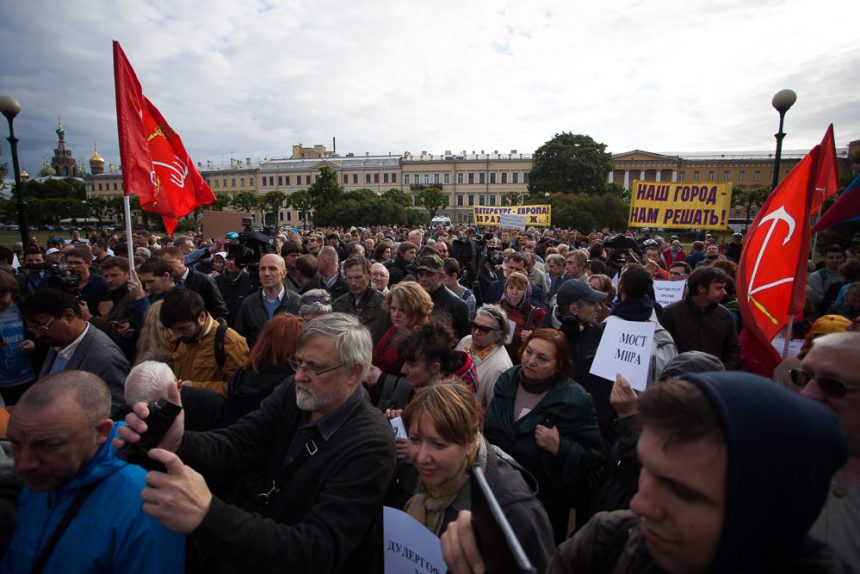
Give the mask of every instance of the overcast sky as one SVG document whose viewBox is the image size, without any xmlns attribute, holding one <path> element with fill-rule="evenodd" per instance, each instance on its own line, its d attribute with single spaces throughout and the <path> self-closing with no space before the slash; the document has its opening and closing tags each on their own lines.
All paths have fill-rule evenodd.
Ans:
<svg viewBox="0 0 860 574">
<path fill-rule="evenodd" d="M 136 71 L 145 93 L 180 135 L 195 162 L 289 157 L 293 143 L 330 145 L 334 135 L 339 154 L 468 151 L 532 152 L 557 132 L 568 131 L 590 135 L 614 153 L 638 149 L 660 152 L 771 151 L 779 117 L 769 102 L 782 87 L 795 89 L 799 100 L 786 116 L 786 150 L 810 149 L 833 121 L 838 147 L 860 137 L 860 51 L 857 32 L 860 6 L 855 0 L 622 0 L 500 1 L 450 0 L 412 1 L 248 0 L 4 1 L 0 22 L 0 95 L 14 95 L 24 107 L 15 124 L 20 143 L 22 168 L 36 174 L 55 146 L 57 116 L 61 116 L 68 144 L 79 161 L 88 158 L 95 142 L 108 163 L 118 163 L 111 39 L 118 39 Z M 8 143 L 3 140 L 1 162 L 9 161 Z"/>
</svg>

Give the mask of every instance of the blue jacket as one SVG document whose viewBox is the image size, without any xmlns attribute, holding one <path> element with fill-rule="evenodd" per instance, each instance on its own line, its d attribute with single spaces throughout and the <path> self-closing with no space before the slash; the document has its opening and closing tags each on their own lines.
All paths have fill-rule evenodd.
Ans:
<svg viewBox="0 0 860 574">
<path fill-rule="evenodd" d="M 162 574 L 184 572 L 185 537 L 171 532 L 154 518 L 144 513 L 140 496 L 146 473 L 141 467 L 129 464 L 117 458 L 110 443 L 116 432 L 116 423 L 111 435 L 94 456 L 71 481 L 51 491 L 35 493 L 24 487 L 18 499 L 16 530 L 2 566 L 2 573 L 28 573 L 38 556 L 81 488 L 95 482 L 100 483 L 87 499 L 60 539 L 44 568 L 44 573 L 149 572 Z"/>
</svg>

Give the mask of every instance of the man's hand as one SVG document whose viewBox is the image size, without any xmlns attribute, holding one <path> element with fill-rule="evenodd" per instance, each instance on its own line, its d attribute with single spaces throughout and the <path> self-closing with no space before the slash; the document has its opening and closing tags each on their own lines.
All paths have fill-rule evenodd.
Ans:
<svg viewBox="0 0 860 574">
<path fill-rule="evenodd" d="M 364 381 L 367 387 L 371 387 L 375 386 L 378 382 L 382 372 L 377 366 L 373 365 L 368 372 L 367 376 Z"/>
<path fill-rule="evenodd" d="M 148 403 L 140 402 L 133 405 L 133 411 L 126 416 L 127 425 L 120 426 L 117 431 L 118 437 L 113 439 L 112 444 L 116 449 L 120 449 L 129 444 L 137 443 L 140 439 L 140 435 L 147 431 L 145 420 L 149 415 Z M 175 452 L 180 447 L 184 431 L 184 409 L 178 415 L 158 447 L 164 449 Z M 166 399 L 175 404 L 181 406 L 181 397 L 178 387 L 174 382 L 168 386 Z"/>
<path fill-rule="evenodd" d="M 81 299 L 78 303 L 80 311 L 81 318 L 85 321 L 89 321 L 92 317 L 91 313 L 86 302 Z"/>
<path fill-rule="evenodd" d="M 612 388 L 610 396 L 610 404 L 616 411 L 620 419 L 638 414 L 638 397 L 630 385 L 628 380 L 622 374 L 617 374 L 615 383 Z"/>
<path fill-rule="evenodd" d="M 537 425 L 535 429 L 535 440 L 538 445 L 539 446 L 554 456 L 558 454 L 560 446 L 560 435 L 557 427 L 548 427 L 541 425 Z"/>
<path fill-rule="evenodd" d="M 172 531 L 185 534 L 192 532 L 200 525 L 211 505 L 212 496 L 203 477 L 193 469 L 184 465 L 176 454 L 162 449 L 154 449 L 149 452 L 150 458 L 164 464 L 167 470 L 167 474 L 155 471 L 147 473 L 146 480 L 147 487 L 141 492 L 144 511 L 157 519 Z"/>
<path fill-rule="evenodd" d="M 133 337 L 134 329 L 129 322 L 121 323 L 117 321 L 116 327 L 116 331 L 117 335 L 123 338 L 127 339 Z"/>
<path fill-rule="evenodd" d="M 442 554 L 445 562 L 452 574 L 483 574 L 486 569 L 478 549 L 471 523 L 471 511 L 465 510 L 460 512 L 457 519 L 449 523 L 441 537 Z"/>
<path fill-rule="evenodd" d="M 136 273 L 130 275 L 129 279 L 127 282 L 128 291 L 132 296 L 134 300 L 138 300 L 142 299 L 147 296 L 143 287 L 136 274 Z"/>
</svg>

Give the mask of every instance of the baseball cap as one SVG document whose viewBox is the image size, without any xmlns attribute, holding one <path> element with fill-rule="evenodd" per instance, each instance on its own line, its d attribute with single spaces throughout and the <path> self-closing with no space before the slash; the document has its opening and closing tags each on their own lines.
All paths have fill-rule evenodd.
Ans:
<svg viewBox="0 0 860 574">
<path fill-rule="evenodd" d="M 421 258 L 420 259 L 415 269 L 428 271 L 434 273 L 438 273 L 442 272 L 444 268 L 444 264 L 441 258 L 436 255 L 428 255 Z"/>
<path fill-rule="evenodd" d="M 52 255 L 52 254 L 60 252 L 60 249 L 54 248 L 50 248 L 46 251 L 46 255 Z"/>
<path fill-rule="evenodd" d="M 607 298 L 608 294 L 592 289 L 586 282 L 576 279 L 570 279 L 562 284 L 557 293 L 557 303 L 559 307 L 564 307 L 582 300 L 589 302 L 602 302 Z"/>
</svg>

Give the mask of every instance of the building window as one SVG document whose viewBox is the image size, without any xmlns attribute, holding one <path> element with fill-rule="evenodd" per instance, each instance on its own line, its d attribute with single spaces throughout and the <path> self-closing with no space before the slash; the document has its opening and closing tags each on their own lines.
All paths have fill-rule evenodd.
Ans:
<svg viewBox="0 0 860 574">
<path fill-rule="evenodd" d="M 222 186 L 226 188 L 228 184 L 228 180 L 225 178 L 224 177 L 222 184 Z"/>
<path fill-rule="evenodd" d="M 708 173 L 708 181 L 714 181 L 715 179 L 715 171 L 711 170 Z"/>
<path fill-rule="evenodd" d="M 760 170 L 755 170 L 754 173 L 754 181 L 756 181 L 757 182 L 761 180 L 761 177 Z"/>
<path fill-rule="evenodd" d="M 343 184 L 348 184 L 349 180 L 349 178 L 348 174 L 343 174 L 342 178 L 343 182 Z"/>
<path fill-rule="evenodd" d="M 685 181 L 685 172 L 683 171 L 679 171 L 677 175 L 677 181 L 681 182 Z"/>
<path fill-rule="evenodd" d="M 371 182 L 371 174 L 367 173 L 365 175 L 365 182 L 366 184 L 370 184 Z"/>
<path fill-rule="evenodd" d="M 430 181 L 430 175 L 428 174 L 424 174 L 424 185 L 429 185 Z"/>
<path fill-rule="evenodd" d="M 726 170 L 725 170 L 723 174 L 723 180 L 725 181 L 729 181 L 730 179 L 730 171 Z"/>
<path fill-rule="evenodd" d="M 270 176 L 269 179 L 269 185 L 274 185 L 274 176 Z M 289 181 L 289 176 L 287 176 L 287 181 Z"/>
<path fill-rule="evenodd" d="M 437 185 L 440 183 L 440 174 L 438 173 L 434 173 L 433 176 L 433 183 Z"/>
<path fill-rule="evenodd" d="M 231 183 L 231 187 L 236 187 L 236 182 L 237 182 L 236 178 L 232 178 Z"/>
<path fill-rule="evenodd" d="M 289 175 L 285 177 L 286 184 L 287 186 L 291 185 L 290 181 L 291 175 L 290 177 Z"/>
<path fill-rule="evenodd" d="M 375 184 L 379 184 L 380 180 L 379 175 L 379 173 L 374 173 L 373 175 L 373 179 Z"/>
<path fill-rule="evenodd" d="M 446 185 L 450 184 L 450 173 L 445 173 L 443 177 L 444 184 Z"/>
<path fill-rule="evenodd" d="M 243 187 L 245 186 L 245 178 L 241 178 L 240 181 L 240 186 Z"/>
<path fill-rule="evenodd" d="M 484 172 L 480 172 L 479 175 L 479 184 L 485 184 L 486 180 L 486 173 Z"/>
<path fill-rule="evenodd" d="M 389 172 L 388 174 L 387 172 L 383 174 L 383 183 L 389 183 Z"/>
<path fill-rule="evenodd" d="M 457 206 L 458 206 L 462 207 L 464 204 L 463 199 L 464 199 L 462 194 L 458 194 L 457 197 Z"/>
<path fill-rule="evenodd" d="M 695 181 L 699 181 L 700 177 L 700 172 L 698 171 L 694 171 L 693 176 L 693 180 Z"/>
<path fill-rule="evenodd" d="M 213 181 L 214 187 L 214 188 L 218 188 L 219 186 L 219 182 L 217 179 Z"/>
<path fill-rule="evenodd" d="M 484 206 L 485 204 L 485 197 L 482 193 L 478 196 L 479 206 Z"/>
<path fill-rule="evenodd" d="M 745 179 L 745 170 L 739 170 L 738 175 L 738 180 L 740 181 L 744 181 Z"/>
<path fill-rule="evenodd" d="M 314 176 L 314 181 L 315 183 L 319 181 L 320 177 L 320 175 L 316 174 Z M 310 176 L 306 176 L 308 180 L 308 184 L 310 184 Z"/>
<path fill-rule="evenodd" d="M 531 172 L 526 171 L 524 172 L 523 173 L 523 182 L 524 184 L 528 184 L 529 182 L 529 173 Z"/>
<path fill-rule="evenodd" d="M 391 182 L 393 183 L 397 183 L 397 174 L 396 172 L 392 172 L 391 175 Z"/>
<path fill-rule="evenodd" d="M 352 175 L 352 183 L 354 184 L 358 184 L 358 175 L 359 174 L 355 173 L 353 174 Z"/>
<path fill-rule="evenodd" d="M 305 176 L 305 181 L 306 185 L 310 185 L 311 181 L 310 182 L 311 178 L 310 174 Z M 317 174 L 316 178 L 318 179 L 319 177 Z"/>
<path fill-rule="evenodd" d="M 279 220 L 282 221 L 284 220 L 284 214 L 283 212 L 279 212 Z"/>
<path fill-rule="evenodd" d="M 507 184 L 508 182 L 508 173 L 506 172 L 502 172 L 501 175 L 501 183 L 503 184 Z"/>
<path fill-rule="evenodd" d="M 458 172 L 457 175 L 457 179 L 456 177 L 457 184 L 463 184 L 464 179 L 464 175 L 462 172 Z"/>
<path fill-rule="evenodd" d="M 468 184 L 473 184 L 475 183 L 474 172 L 469 172 L 468 175 Z"/>
<path fill-rule="evenodd" d="M 475 199 L 474 194 L 469 194 L 468 197 L 468 205 L 470 206 L 474 206 L 475 202 Z"/>
<path fill-rule="evenodd" d="M 283 176 L 278 176 L 278 186 L 282 186 L 283 184 Z"/>
<path fill-rule="evenodd" d="M 404 174 L 404 183 L 408 185 L 410 184 L 410 174 Z"/>
<path fill-rule="evenodd" d="M 489 174 L 490 178 L 490 184 L 495 184 L 496 182 L 496 172 L 492 172 Z"/>
<path fill-rule="evenodd" d="M 519 172 L 513 172 L 512 175 L 512 183 L 514 184 L 518 184 L 519 182 Z"/>
<path fill-rule="evenodd" d="M 496 204 L 496 195 L 490 195 L 489 200 L 489 205 L 491 206 L 495 206 Z"/>
</svg>

